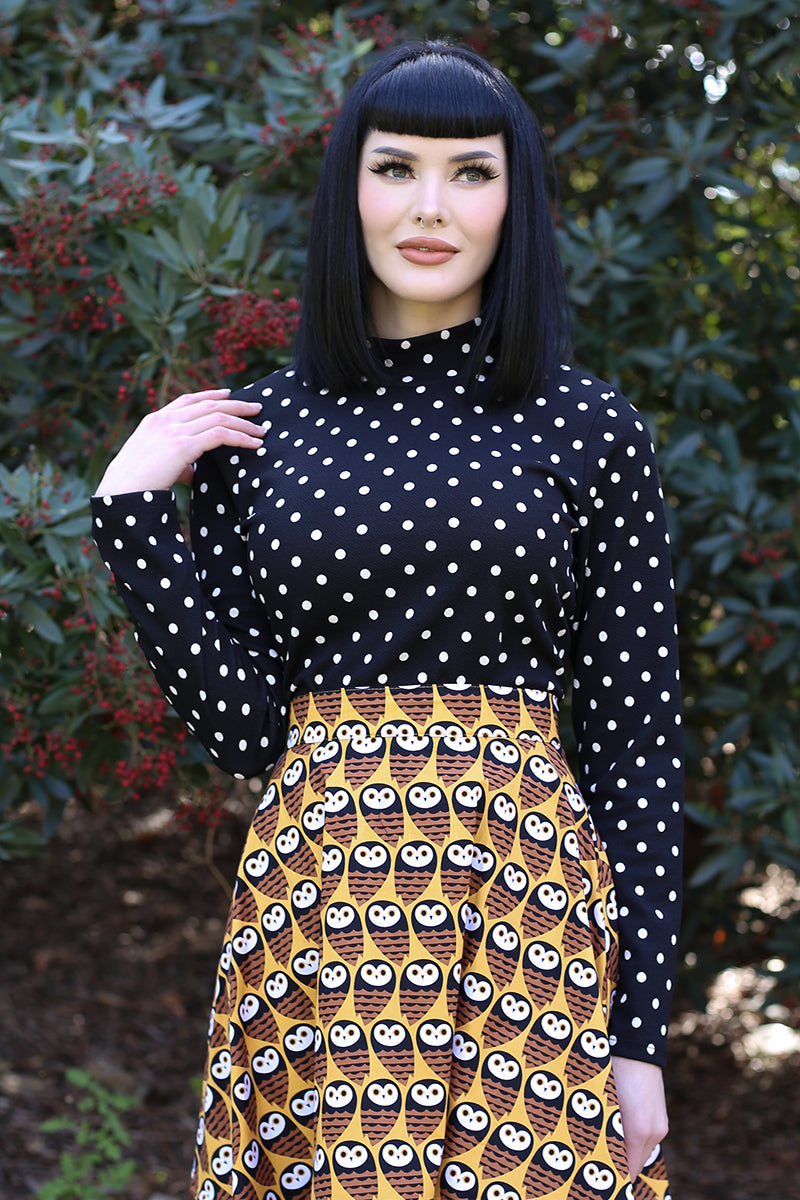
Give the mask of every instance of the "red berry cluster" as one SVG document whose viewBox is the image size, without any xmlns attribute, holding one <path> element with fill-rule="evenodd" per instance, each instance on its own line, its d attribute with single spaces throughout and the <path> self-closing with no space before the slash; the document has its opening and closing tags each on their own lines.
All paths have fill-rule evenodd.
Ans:
<svg viewBox="0 0 800 1200">
<path fill-rule="evenodd" d="M 183 798 L 179 801 L 174 815 L 181 829 L 189 832 L 198 826 L 217 828 L 228 813 L 226 806 L 228 789 L 225 785 L 211 785 L 195 790 L 191 800 Z"/>
<path fill-rule="evenodd" d="M 38 460 L 34 457 L 26 465 L 31 477 L 30 494 L 31 498 L 25 506 L 21 506 L 14 519 L 20 529 L 38 534 L 51 525 L 51 515 L 52 505 L 46 494 L 42 494 L 43 488 L 35 481 L 40 468 Z M 67 488 L 57 494 L 52 491 L 53 500 L 57 505 L 64 506 L 72 500 L 72 490 Z M 52 485 L 54 489 L 60 489 L 62 481 L 61 471 L 56 471 L 52 477 Z M 41 594 L 60 599 L 60 589 L 56 587 L 49 589 L 43 589 Z M 4 497 L 4 506 L 11 507 L 15 502 L 13 496 L 7 492 Z"/>
<path fill-rule="evenodd" d="M 753 624 L 746 634 L 746 639 L 749 647 L 756 654 L 762 654 L 775 644 L 779 626 L 774 620 L 765 620 L 758 609 L 754 609 L 752 614 Z M 745 626 L 740 626 L 740 631 L 744 631 Z"/>
<path fill-rule="evenodd" d="M 179 190 L 178 183 L 163 170 L 152 177 L 145 172 L 122 167 L 119 162 L 113 161 L 89 179 L 94 191 L 91 199 L 98 204 L 99 209 L 116 223 L 129 224 L 149 215 L 159 200 L 175 196 Z"/>
<path fill-rule="evenodd" d="M 745 535 L 745 544 L 740 553 L 740 557 L 747 565 L 755 567 L 769 567 L 774 578 L 780 578 L 783 573 L 777 564 L 786 557 L 790 535 L 790 530 L 786 528 L 767 533 L 758 533 L 749 532 Z"/>
<path fill-rule="evenodd" d="M 590 13 L 576 30 L 577 36 L 582 40 L 591 45 L 608 41 L 612 35 L 613 19 L 609 13 Z"/>
<path fill-rule="evenodd" d="M 105 284 L 108 289 L 108 295 L 103 295 L 99 288 L 94 287 L 86 291 L 78 298 L 64 317 L 65 324 L 74 331 L 85 330 L 91 333 L 100 333 L 125 325 L 125 319 L 118 307 L 125 301 L 125 292 L 110 273 L 105 280 Z"/>
<path fill-rule="evenodd" d="M 54 319 L 60 328 L 79 328 L 88 320 L 94 333 L 108 328 L 123 323 L 119 311 L 110 317 L 110 311 L 122 301 L 123 296 L 115 279 L 109 274 L 98 290 L 86 291 L 86 281 L 95 274 L 88 255 L 90 238 L 97 223 L 124 224 L 134 223 L 148 216 L 159 199 L 175 195 L 179 187 L 165 171 L 153 176 L 124 168 L 116 161 L 89 179 L 92 191 L 81 200 L 73 197 L 62 183 L 53 181 L 39 183 L 19 201 L 16 218 L 8 228 L 14 243 L 2 255 L 3 274 L 9 276 L 8 286 L 15 293 L 28 292 L 32 299 L 34 313 L 27 321 L 34 325 L 43 311 L 55 307 Z M 108 290 L 107 296 L 102 294 L 103 283 Z"/>
<path fill-rule="evenodd" d="M 122 631 L 116 631 L 105 641 L 83 647 L 83 672 L 81 681 L 70 690 L 81 699 L 81 707 L 99 715 L 99 728 L 95 733 L 106 735 L 110 743 L 119 743 L 120 750 L 116 760 L 112 754 L 99 768 L 98 779 L 107 783 L 111 778 L 137 800 L 145 791 L 165 789 L 172 778 L 180 759 L 185 756 L 186 730 L 181 723 L 171 721 L 168 730 L 169 705 L 155 682 L 141 663 L 137 651 L 131 651 Z"/>
<path fill-rule="evenodd" d="M 475 26 L 463 35 L 463 39 L 466 44 L 477 53 L 487 57 L 490 50 L 491 42 L 498 37 L 497 31 L 488 22 L 484 22 Z"/>
<path fill-rule="evenodd" d="M 620 102 L 615 104 L 607 106 L 604 112 L 605 119 L 610 122 L 622 125 L 628 125 L 637 118 L 637 111 L 635 105 L 629 102 Z"/>
<path fill-rule="evenodd" d="M 613 144 L 616 148 L 633 141 L 633 133 L 637 116 L 636 106 L 631 103 L 622 102 L 607 106 L 604 112 L 604 118 L 614 129 Z"/>
<path fill-rule="evenodd" d="M 339 112 L 339 104 L 332 90 L 326 87 L 314 100 L 312 110 L 322 119 L 320 123 L 303 135 L 302 125 L 295 122 L 290 125 L 288 116 L 279 111 L 275 119 L 275 124 L 268 122 L 260 129 L 259 138 L 260 142 L 274 151 L 271 160 L 262 166 L 261 173 L 264 178 L 283 165 L 299 150 L 307 151 L 313 148 L 318 139 L 321 146 L 327 145 L 334 121 Z"/>
<path fill-rule="evenodd" d="M 52 296 L 69 296 L 80 284 L 80 278 L 91 276 L 92 270 L 88 263 L 87 244 L 92 221 L 87 203 L 76 208 L 66 188 L 54 181 L 37 184 L 29 194 L 20 200 L 17 220 L 8 228 L 14 243 L 3 255 L 4 274 L 11 275 L 9 286 L 13 292 L 30 291 L 36 309 L 44 308 Z"/>
<path fill-rule="evenodd" d="M 363 39 L 369 38 L 373 40 L 377 49 L 381 50 L 387 47 L 392 41 L 397 31 L 395 26 L 388 20 L 384 14 L 376 13 L 371 17 L 365 18 L 350 16 L 347 21 L 347 28 Z"/>
<path fill-rule="evenodd" d="M 82 758 L 87 746 L 86 739 L 78 739 L 59 728 L 43 731 L 18 700 L 6 697 L 5 706 L 8 727 L 0 745 L 0 751 L 7 762 L 27 776 L 42 780 L 52 773 L 54 766 L 70 773 L 74 772 L 76 762 Z M 35 705 L 42 698 L 37 693 L 30 698 Z"/>
<path fill-rule="evenodd" d="M 382 14 L 375 14 L 371 17 L 367 18 L 355 16 L 359 5 L 351 3 L 348 7 L 354 11 L 348 16 L 345 22 L 346 29 L 360 37 L 372 39 L 378 49 L 383 49 L 390 43 L 396 32 L 396 27 Z M 285 41 L 291 36 L 309 51 L 308 58 L 324 58 L 325 50 L 330 39 L 327 33 L 319 35 L 303 22 L 298 22 L 290 36 L 283 28 L 277 31 L 278 40 Z M 340 40 L 341 33 L 337 32 L 333 34 L 333 41 Z"/>
<path fill-rule="evenodd" d="M 275 289 L 272 297 L 263 297 L 248 291 L 242 291 L 224 298 L 210 297 L 203 301 L 203 307 L 215 327 L 211 342 L 219 370 L 225 376 L 240 374 L 248 370 L 248 353 L 288 347 L 296 329 L 299 318 L 299 301 L 294 298 L 282 299 L 280 289 Z"/>
</svg>

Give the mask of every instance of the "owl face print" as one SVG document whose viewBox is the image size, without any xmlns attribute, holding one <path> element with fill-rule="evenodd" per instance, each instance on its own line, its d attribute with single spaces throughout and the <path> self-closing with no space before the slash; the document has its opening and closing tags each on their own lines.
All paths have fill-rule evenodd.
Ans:
<svg viewBox="0 0 800 1200">
<path fill-rule="evenodd" d="M 500 1176 L 515 1169 L 526 1162 L 534 1148 L 534 1140 L 531 1131 L 521 1124 L 513 1121 L 503 1121 L 491 1135 L 481 1157 L 481 1166 L 488 1175 Z"/>
</svg>

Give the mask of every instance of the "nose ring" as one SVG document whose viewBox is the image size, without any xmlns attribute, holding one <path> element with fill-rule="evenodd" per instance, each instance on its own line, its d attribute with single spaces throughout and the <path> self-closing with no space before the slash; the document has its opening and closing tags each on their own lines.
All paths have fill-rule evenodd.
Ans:
<svg viewBox="0 0 800 1200">
<path fill-rule="evenodd" d="M 421 215 L 418 219 L 419 224 L 421 229 L 424 229 L 425 225 L 424 219 Z M 440 219 L 434 218 L 432 228 L 435 230 Z"/>
</svg>

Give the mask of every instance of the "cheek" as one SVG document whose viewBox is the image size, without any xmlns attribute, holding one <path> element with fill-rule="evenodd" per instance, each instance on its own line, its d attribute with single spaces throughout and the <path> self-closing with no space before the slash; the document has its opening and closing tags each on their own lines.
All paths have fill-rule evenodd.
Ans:
<svg viewBox="0 0 800 1200">
<path fill-rule="evenodd" d="M 493 198 L 484 205 L 480 217 L 481 224 L 486 236 L 487 241 L 493 241 L 496 249 L 499 241 L 507 206 L 506 197 Z"/>
<path fill-rule="evenodd" d="M 500 197 L 490 197 L 475 205 L 470 214 L 470 224 L 476 244 L 482 245 L 487 255 L 492 258 L 498 247 L 507 206 L 505 196 Z"/>
<path fill-rule="evenodd" d="M 374 178 L 371 175 L 360 180 L 358 190 L 358 204 L 359 214 L 365 238 L 372 234 L 378 234 L 391 226 L 393 210 L 392 199 L 388 189 L 377 186 Z"/>
</svg>

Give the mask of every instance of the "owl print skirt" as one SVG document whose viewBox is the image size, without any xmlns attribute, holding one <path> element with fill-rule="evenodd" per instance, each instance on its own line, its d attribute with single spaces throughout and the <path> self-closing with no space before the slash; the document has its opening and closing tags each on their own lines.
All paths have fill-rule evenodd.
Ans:
<svg viewBox="0 0 800 1200">
<path fill-rule="evenodd" d="M 618 957 L 611 872 L 588 813 L 562 756 L 553 705 L 545 693 L 516 689 L 421 687 L 409 689 L 354 689 L 303 696 L 292 705 L 287 746 L 253 820 L 236 882 L 212 1015 L 194 1174 L 194 1195 L 201 1200 L 393 1200 L 667 1200 L 668 1188 L 660 1154 L 631 1183 L 611 1072 L 607 1026 Z"/>
</svg>

